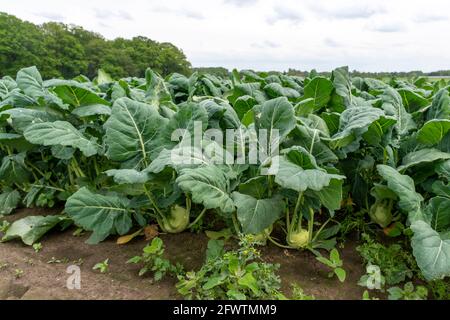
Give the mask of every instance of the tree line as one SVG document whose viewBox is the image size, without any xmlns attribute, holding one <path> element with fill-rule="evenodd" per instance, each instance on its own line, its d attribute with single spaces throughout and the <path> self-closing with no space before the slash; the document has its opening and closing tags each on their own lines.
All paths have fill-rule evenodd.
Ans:
<svg viewBox="0 0 450 320">
<path fill-rule="evenodd" d="M 350 71 L 351 76 L 356 77 L 379 78 L 389 78 L 393 77 L 402 78 L 409 78 L 422 77 L 437 76 L 435 77 L 444 76 L 450 76 L 450 70 L 441 70 L 430 72 L 425 72 L 418 70 L 399 72 L 367 72 L 355 70 Z M 331 72 L 317 72 L 315 69 L 309 72 L 300 70 L 293 69 L 289 69 L 287 72 L 288 75 L 292 75 L 305 77 L 312 73 L 315 73 L 319 75 L 329 77 L 331 74 Z"/>
<path fill-rule="evenodd" d="M 14 77 L 18 70 L 24 67 L 33 65 L 37 66 L 44 78 L 71 78 L 83 73 L 90 78 L 96 77 L 98 69 L 102 69 L 115 78 L 133 76 L 144 77 L 146 68 L 150 67 L 162 75 L 167 75 L 174 72 L 189 74 L 192 66 L 182 51 L 171 43 L 160 43 L 145 37 L 139 36 L 131 39 L 117 38 L 113 40 L 107 40 L 100 34 L 86 30 L 79 26 L 50 22 L 39 25 L 24 21 L 14 16 L 0 12 L 0 76 L 10 75 Z"/>
</svg>

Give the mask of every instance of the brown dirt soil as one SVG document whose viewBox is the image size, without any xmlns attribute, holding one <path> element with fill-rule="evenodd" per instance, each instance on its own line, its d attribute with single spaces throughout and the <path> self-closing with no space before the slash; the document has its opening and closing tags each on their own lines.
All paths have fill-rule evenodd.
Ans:
<svg viewBox="0 0 450 320">
<path fill-rule="evenodd" d="M 89 245 L 84 242 L 90 236 L 86 234 L 79 237 L 72 236 L 75 229 L 71 228 L 63 232 L 55 231 L 41 239 L 43 249 L 38 253 L 18 240 L 0 244 L 0 299 L 87 299 L 91 300 L 114 299 L 181 299 L 175 288 L 176 279 L 167 278 L 157 283 L 152 283 L 150 275 L 143 277 L 138 277 L 139 265 L 125 264 L 128 259 L 141 253 L 142 249 L 147 243 L 142 236 L 125 245 L 117 245 L 112 237 L 98 245 Z M 346 281 L 342 284 L 334 277 L 328 278 L 329 270 L 315 259 L 312 253 L 281 249 L 270 244 L 261 249 L 265 261 L 282 265 L 279 271 L 282 281 L 283 292 L 290 295 L 290 284 L 297 283 L 304 289 L 305 293 L 314 295 L 318 299 L 361 299 L 364 289 L 356 284 L 364 271 L 360 258 L 355 249 L 356 243 L 347 240 L 344 248 L 340 249 L 347 275 Z M 176 235 L 161 235 L 166 247 L 166 255 L 173 262 L 180 262 L 189 270 L 199 268 L 203 261 L 208 239 L 204 234 L 183 233 Z M 65 283 L 70 274 L 66 273 L 67 266 L 81 262 L 81 290 L 68 290 Z M 11 221 L 29 215 L 49 214 L 49 210 L 40 210 L 24 209 L 7 218 Z M 92 270 L 93 266 L 109 258 L 109 271 L 105 274 Z M 23 270 L 22 276 L 16 276 L 16 270 Z M 53 260 L 61 260 L 57 263 L 48 263 Z"/>
</svg>

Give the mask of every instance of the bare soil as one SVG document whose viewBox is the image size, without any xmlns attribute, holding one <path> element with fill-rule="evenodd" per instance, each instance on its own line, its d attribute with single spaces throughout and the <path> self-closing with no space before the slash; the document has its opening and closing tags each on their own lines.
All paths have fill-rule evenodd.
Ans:
<svg viewBox="0 0 450 320">
<path fill-rule="evenodd" d="M 176 279 L 167 278 L 157 283 L 153 283 L 151 275 L 138 277 L 139 265 L 126 264 L 127 260 L 141 253 L 142 249 L 147 243 L 142 236 L 125 245 L 118 245 L 113 237 L 97 245 L 85 244 L 88 234 L 77 237 L 73 235 L 74 227 L 62 232 L 56 230 L 45 236 L 41 241 L 43 248 L 37 254 L 33 248 L 25 245 L 19 240 L 0 244 L 0 299 L 87 299 L 92 300 L 115 299 L 181 299 L 175 288 Z M 347 274 L 347 280 L 341 284 L 336 277 L 328 278 L 329 270 L 315 259 L 311 253 L 291 250 L 284 250 L 270 244 L 261 249 L 265 261 L 282 265 L 279 271 L 282 281 L 283 293 L 290 294 L 290 285 L 297 282 L 308 294 L 312 294 L 318 299 L 361 299 L 364 289 L 356 284 L 364 271 L 361 260 L 355 249 L 357 243 L 348 240 L 340 251 Z M 208 239 L 204 234 L 183 233 L 175 235 L 161 235 L 166 247 L 167 257 L 173 262 L 180 262 L 189 270 L 200 268 L 203 261 Z M 79 264 L 81 271 L 81 290 L 67 290 L 66 281 L 70 275 L 66 272 L 68 265 Z M 11 221 L 29 215 L 51 214 L 48 210 L 24 209 L 7 218 Z M 92 270 L 93 266 L 109 258 L 109 270 L 105 274 Z"/>
</svg>

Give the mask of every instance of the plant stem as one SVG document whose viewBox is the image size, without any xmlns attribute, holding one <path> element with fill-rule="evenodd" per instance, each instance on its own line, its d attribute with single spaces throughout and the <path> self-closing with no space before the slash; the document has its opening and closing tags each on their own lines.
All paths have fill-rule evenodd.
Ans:
<svg viewBox="0 0 450 320">
<path fill-rule="evenodd" d="M 69 177 L 69 181 L 71 186 L 74 186 L 74 181 L 72 172 L 71 167 L 70 165 L 67 165 L 67 169 Z"/>
<path fill-rule="evenodd" d="M 270 174 L 268 177 L 268 196 L 269 198 L 272 197 L 272 193 L 273 183 L 272 177 Z"/>
<path fill-rule="evenodd" d="M 286 222 L 287 230 L 290 230 L 290 218 L 289 207 L 287 204 L 286 209 Z"/>
<path fill-rule="evenodd" d="M 313 152 L 313 150 L 314 146 L 317 133 L 317 130 L 314 130 L 314 133 L 310 148 L 309 153 L 312 154 Z"/>
<path fill-rule="evenodd" d="M 273 238 L 269 236 L 268 238 L 269 240 L 270 241 L 277 246 L 282 248 L 289 249 L 293 249 L 293 248 L 289 246 L 283 245 L 274 240 Z"/>
<path fill-rule="evenodd" d="M 38 168 L 31 163 L 32 162 L 26 161 L 26 165 L 30 166 L 33 170 L 37 171 L 42 177 L 45 177 L 45 174 Z"/>
<path fill-rule="evenodd" d="M 157 212 L 161 217 L 161 218 L 165 219 L 165 217 L 164 215 L 159 208 L 156 203 L 154 199 L 152 194 L 151 193 L 144 184 L 143 186 L 145 194 L 146 194 L 153 206 Z"/>
<path fill-rule="evenodd" d="M 325 227 L 332 219 L 330 217 L 320 228 L 316 233 L 313 239 L 312 240 L 313 243 L 317 238 L 321 232 L 322 232 Z"/>
<path fill-rule="evenodd" d="M 239 235 L 241 233 L 240 230 L 239 224 L 236 217 L 236 214 L 233 214 L 232 217 L 233 225 L 235 229 L 236 234 Z"/>
<path fill-rule="evenodd" d="M 186 195 L 186 208 L 189 214 L 191 210 L 191 205 L 192 203 L 190 198 L 189 195 Z"/>
<path fill-rule="evenodd" d="M 86 176 L 79 166 L 79 165 L 75 157 L 73 158 L 72 159 L 72 163 L 74 171 L 77 173 L 78 177 L 84 177 L 82 178 L 86 177 Z"/>
<path fill-rule="evenodd" d="M 97 161 L 95 156 L 94 155 L 93 160 L 94 166 L 96 174 L 97 177 L 99 175 L 99 171 Z"/>
<path fill-rule="evenodd" d="M 308 222 L 308 226 L 309 238 L 308 242 L 311 243 L 312 239 L 312 235 L 314 223 L 314 211 L 311 207 L 310 209 L 310 218 Z"/>
<path fill-rule="evenodd" d="M 61 188 L 51 186 L 41 185 L 37 185 L 36 184 L 32 185 L 32 186 L 45 188 L 54 190 L 62 192 L 63 192 L 67 191 Z"/>
<path fill-rule="evenodd" d="M 14 183 L 15 186 L 24 192 L 26 192 L 26 190 L 17 183 Z"/>
<path fill-rule="evenodd" d="M 302 216 L 297 216 L 298 211 L 302 201 L 303 196 L 303 192 L 300 192 L 298 196 L 296 204 L 294 209 L 293 216 L 293 217 L 297 217 L 298 218 L 298 230 L 301 230 L 302 222 Z"/>
<path fill-rule="evenodd" d="M 206 212 L 207 210 L 205 207 L 203 210 L 197 217 L 187 228 L 188 229 L 192 228 L 195 225 L 199 222 Z"/>
</svg>

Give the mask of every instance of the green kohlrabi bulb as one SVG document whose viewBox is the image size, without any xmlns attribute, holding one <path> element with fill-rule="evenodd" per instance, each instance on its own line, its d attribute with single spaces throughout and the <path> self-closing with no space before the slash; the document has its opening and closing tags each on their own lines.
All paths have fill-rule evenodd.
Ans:
<svg viewBox="0 0 450 320">
<path fill-rule="evenodd" d="M 159 223 L 161 228 L 164 232 L 171 233 L 179 233 L 184 231 L 188 227 L 189 223 L 189 213 L 187 209 L 181 206 L 175 205 L 170 212 L 170 216 L 163 219 L 160 219 Z"/>
<path fill-rule="evenodd" d="M 286 240 L 289 245 L 290 246 L 294 248 L 305 248 L 309 243 L 309 234 L 308 230 L 302 229 L 298 231 L 293 231 L 288 234 Z"/>
<path fill-rule="evenodd" d="M 393 220 L 392 209 L 392 200 L 382 200 L 374 203 L 371 207 L 369 213 L 369 215 L 372 221 L 378 224 L 380 227 L 385 228 L 391 224 Z"/>
</svg>

